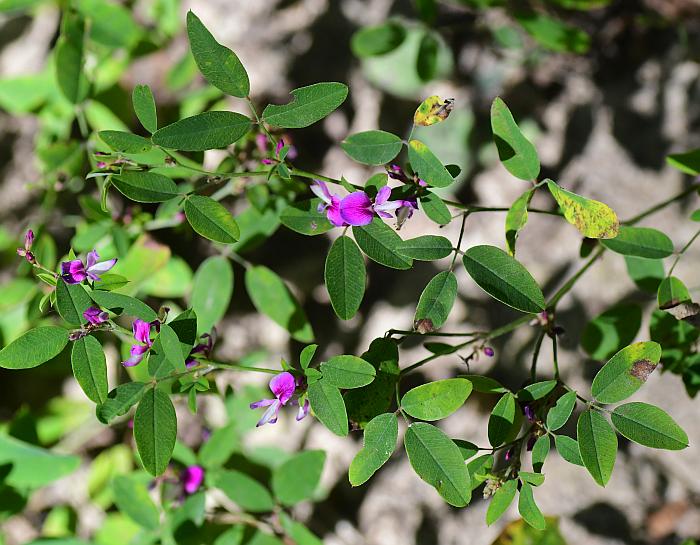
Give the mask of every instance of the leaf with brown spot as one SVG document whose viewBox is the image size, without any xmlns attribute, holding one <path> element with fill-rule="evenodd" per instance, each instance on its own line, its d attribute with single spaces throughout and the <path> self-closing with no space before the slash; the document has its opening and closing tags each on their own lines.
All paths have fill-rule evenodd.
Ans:
<svg viewBox="0 0 700 545">
<path fill-rule="evenodd" d="M 660 361 L 661 355 L 661 347 L 658 343 L 649 341 L 634 343 L 617 352 L 596 375 L 591 386 L 591 393 L 596 400 L 602 403 L 614 403 L 624 400 L 636 392 L 644 383 Z"/>
<path fill-rule="evenodd" d="M 443 121 L 447 119 L 454 107 L 454 99 L 449 98 L 443 101 L 439 96 L 433 95 L 424 100 L 419 106 L 415 112 L 414 117 L 414 124 L 421 126 L 429 126 Z"/>
<path fill-rule="evenodd" d="M 683 282 L 675 277 L 671 276 L 663 279 L 658 288 L 657 297 L 658 307 L 663 310 L 667 310 L 677 306 L 683 303 L 691 303 L 691 298 L 689 292 Z"/>
<path fill-rule="evenodd" d="M 547 187 L 561 209 L 566 220 L 573 225 L 586 237 L 596 239 L 608 239 L 616 237 L 619 231 L 619 221 L 615 212 L 604 203 L 586 198 L 564 189 L 551 180 L 547 180 Z"/>
</svg>

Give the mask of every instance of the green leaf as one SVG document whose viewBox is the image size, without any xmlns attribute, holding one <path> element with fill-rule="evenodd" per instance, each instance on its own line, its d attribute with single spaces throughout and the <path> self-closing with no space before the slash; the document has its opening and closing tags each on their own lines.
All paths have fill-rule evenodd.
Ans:
<svg viewBox="0 0 700 545">
<path fill-rule="evenodd" d="M 473 389 L 478 392 L 490 394 L 505 393 L 510 391 L 497 381 L 489 377 L 478 375 L 464 375 L 464 377 L 472 382 Z"/>
<path fill-rule="evenodd" d="M 505 235 L 507 247 L 509 254 L 515 256 L 515 247 L 519 232 L 524 228 L 528 220 L 528 207 L 534 193 L 533 189 L 526 191 L 518 197 L 508 210 L 505 221 Z"/>
<path fill-rule="evenodd" d="M 550 451 L 550 439 L 549 435 L 543 435 L 537 439 L 532 449 L 532 464 L 534 471 L 541 472 L 544 463 Z"/>
<path fill-rule="evenodd" d="M 52 359 L 62 352 L 68 341 L 68 331 L 60 327 L 52 326 L 43 326 L 28 331 L 0 350 L 0 367 L 7 369 L 27 369 L 36 367 Z"/>
<path fill-rule="evenodd" d="M 353 227 L 353 233 L 355 240 L 364 253 L 372 260 L 387 267 L 403 270 L 410 269 L 412 265 L 412 260 L 403 256 L 398 252 L 403 242 L 399 235 L 379 218 L 375 218 L 370 224 L 363 226 L 357 226 Z"/>
<path fill-rule="evenodd" d="M 174 370 L 181 372 L 185 370 L 185 358 L 182 351 L 180 341 L 177 335 L 170 325 L 164 324 L 160 328 L 160 332 L 156 340 L 158 341 L 163 351 L 163 355 L 170 364 Z"/>
<path fill-rule="evenodd" d="M 659 308 L 663 310 L 672 308 L 682 303 L 689 302 L 691 301 L 691 297 L 689 291 L 680 279 L 671 276 L 663 279 L 658 288 L 657 297 L 657 303 Z"/>
<path fill-rule="evenodd" d="M 304 343 L 311 342 L 315 336 L 303 310 L 283 281 L 278 275 L 266 267 L 262 266 L 256 266 L 246 269 L 245 276 L 245 283 L 248 294 L 257 310 L 266 315 L 279 325 L 289 331 L 293 338 Z"/>
<path fill-rule="evenodd" d="M 665 277 L 665 269 L 662 259 L 649 259 L 632 256 L 624 256 L 628 274 L 630 278 L 640 290 L 651 293 L 656 293 L 660 284 Z"/>
<path fill-rule="evenodd" d="M 555 444 L 558 454 L 566 461 L 575 465 L 584 466 L 581 456 L 578 442 L 574 439 L 568 436 L 562 435 L 555 435 Z"/>
<path fill-rule="evenodd" d="M 2 433 L 0 437 L 0 467 L 3 467 L 3 484 L 22 489 L 32 489 L 39 488 L 68 475 L 77 470 L 81 462 L 79 456 L 60 455 L 48 450 L 40 448 Z M 9 492 L 6 487 L 2 487 L 3 495 Z"/>
<path fill-rule="evenodd" d="M 250 129 L 250 119 L 242 114 L 226 111 L 208 111 L 183 119 L 157 130 L 152 137 L 153 143 L 166 148 L 185 151 L 202 151 L 227 147 L 242 138 Z"/>
<path fill-rule="evenodd" d="M 481 288 L 493 297 L 507 305 L 524 312 L 533 313 L 541 312 L 545 307 L 544 296 L 539 286 L 527 269 L 514 258 L 495 246 L 481 245 L 470 248 L 466 251 L 463 258 L 464 265 L 468 273 Z"/>
<path fill-rule="evenodd" d="M 106 360 L 102 346 L 98 340 L 92 336 L 88 335 L 74 342 L 71 354 L 71 362 L 74 376 L 89 399 L 96 403 L 101 404 L 106 401 L 108 392 L 107 371 Z"/>
<path fill-rule="evenodd" d="M 625 226 L 620 226 L 618 236 L 602 241 L 602 244 L 609 249 L 619 254 L 652 259 L 659 259 L 667 257 L 673 254 L 674 250 L 673 243 L 667 235 L 653 228 Z"/>
<path fill-rule="evenodd" d="M 510 433 L 516 420 L 516 400 L 514 395 L 510 393 L 505 393 L 499 400 L 494 407 L 490 415 L 488 425 L 488 436 L 489 442 L 493 447 L 497 447 L 503 444 Z"/>
<path fill-rule="evenodd" d="M 420 207 L 429 219 L 440 225 L 445 225 L 451 222 L 452 216 L 447 206 L 439 196 L 430 191 L 426 191 L 419 199 Z"/>
<path fill-rule="evenodd" d="M 688 152 L 668 155 L 666 159 L 670 165 L 684 173 L 693 176 L 700 175 L 700 149 L 696 149 Z"/>
<path fill-rule="evenodd" d="M 115 130 L 103 130 L 98 133 L 100 138 L 113 150 L 117 152 L 133 154 L 145 153 L 152 149 L 152 143 L 147 139 L 131 133 Z"/>
<path fill-rule="evenodd" d="M 321 450 L 309 450 L 295 454 L 274 470 L 272 476 L 272 488 L 275 495 L 282 504 L 290 506 L 311 498 L 319 484 L 326 456 L 325 452 Z"/>
<path fill-rule="evenodd" d="M 431 186 L 440 188 L 450 186 L 454 179 L 450 173 L 441 162 L 423 142 L 416 140 L 411 140 L 409 143 L 408 154 L 410 163 L 413 170 L 417 175 Z"/>
<path fill-rule="evenodd" d="M 84 63 L 84 43 L 85 21 L 78 15 L 67 10 L 63 16 L 61 27 L 61 33 L 55 47 L 55 53 L 54 64 L 56 72 L 56 80 L 60 90 L 68 101 L 74 104 L 78 104 L 84 100 L 88 92 L 88 83 L 83 69 Z"/>
<path fill-rule="evenodd" d="M 533 486 L 539 486 L 544 483 L 545 479 L 544 475 L 540 473 L 533 473 L 531 472 L 519 471 L 518 476 L 523 483 L 527 483 Z"/>
<path fill-rule="evenodd" d="M 398 248 L 399 253 L 407 258 L 425 261 L 430 261 L 444 258 L 448 256 L 452 253 L 453 249 L 452 243 L 445 237 L 433 235 L 425 235 L 403 241 Z"/>
<path fill-rule="evenodd" d="M 118 315 L 123 315 L 132 316 L 148 322 L 156 320 L 157 316 L 156 312 L 140 300 L 117 292 L 98 290 L 94 290 L 89 293 L 90 298 L 101 307 L 107 308 L 112 312 Z"/>
<path fill-rule="evenodd" d="M 642 308 L 636 303 L 623 303 L 610 308 L 590 321 L 584 328 L 581 339 L 582 348 L 594 359 L 599 360 L 607 359 L 634 340 L 641 326 L 642 318 Z"/>
<path fill-rule="evenodd" d="M 211 479 L 211 484 L 222 491 L 243 510 L 253 513 L 268 512 L 274 509 L 275 503 L 269 491 L 264 486 L 254 479 L 244 473 L 235 470 L 215 471 Z"/>
<path fill-rule="evenodd" d="M 338 388 L 345 389 L 349 389 L 358 388 L 370 384 L 374 379 L 376 375 L 376 370 L 371 364 L 358 357 L 350 355 L 340 355 L 330 358 L 328 361 L 321 363 L 320 370 L 323 376 L 323 380 Z"/>
<path fill-rule="evenodd" d="M 146 388 L 146 384 L 142 382 L 127 382 L 118 386 L 107 395 L 107 399 L 102 404 L 97 406 L 96 411 L 97 419 L 104 424 L 110 424 L 116 417 L 125 415 L 129 410 L 140 401 Z"/>
<path fill-rule="evenodd" d="M 537 530 L 546 530 L 546 522 L 534 499 L 532 487 L 529 483 L 524 482 L 521 487 L 519 495 L 518 510 L 524 521 Z"/>
<path fill-rule="evenodd" d="M 452 440 L 436 427 L 430 424 L 418 422 L 409 426 L 404 437 L 405 448 L 411 465 L 420 478 L 435 488 L 448 504 L 458 507 L 462 507 L 468 504 L 471 498 L 470 475 L 460 453 L 459 449 Z"/>
<path fill-rule="evenodd" d="M 680 450 L 688 447 L 688 436 L 678 424 L 665 412 L 656 406 L 640 402 L 633 402 L 617 406 L 610 415 L 613 424 L 619 433 L 628 439 L 642 445 L 652 448 L 672 450 Z"/>
<path fill-rule="evenodd" d="M 133 171 L 125 170 L 121 174 L 112 176 L 112 184 L 125 196 L 133 201 L 146 203 L 159 202 L 163 202 L 177 197 L 180 193 L 175 183 L 169 178 L 164 175 L 146 171 Z"/>
<path fill-rule="evenodd" d="M 306 370 L 311 362 L 316 352 L 318 345 L 316 344 L 312 344 L 305 347 L 301 352 L 299 358 L 300 364 L 302 369 Z"/>
<path fill-rule="evenodd" d="M 387 21 L 383 23 L 375 26 L 364 27 L 353 34 L 350 45 L 352 50 L 355 55 L 361 58 L 382 55 L 392 51 L 402 44 L 406 36 L 406 31 L 402 25 L 393 21 Z"/>
<path fill-rule="evenodd" d="M 598 412 L 589 409 L 579 415 L 577 427 L 577 433 L 581 460 L 596 482 L 601 486 L 605 486 L 609 480 L 612 473 L 617 452 L 617 436 L 607 420 Z"/>
<path fill-rule="evenodd" d="M 234 277 L 232 268 L 227 258 L 220 256 L 215 256 L 207 259 L 200 265 L 194 277 L 190 303 L 198 318 L 198 331 L 202 333 L 210 331 L 225 315 L 230 303 L 234 284 Z"/>
<path fill-rule="evenodd" d="M 153 133 L 157 131 L 158 127 L 156 104 L 151 90 L 148 85 L 139 84 L 134 87 L 132 94 L 132 102 L 135 113 L 141 124 L 149 133 Z"/>
<path fill-rule="evenodd" d="M 185 214 L 189 223 L 196 232 L 206 238 L 218 242 L 228 244 L 236 242 L 240 237 L 240 232 L 236 221 L 226 208 L 218 202 L 209 197 L 197 195 L 192 195 L 187 198 L 184 206 Z"/>
<path fill-rule="evenodd" d="M 284 105 L 268 105 L 264 110 L 262 116 L 264 121 L 274 126 L 284 128 L 304 128 L 322 119 L 338 108 L 346 99 L 348 92 L 347 86 L 341 83 L 333 82 L 325 82 L 295 89 L 290 92 L 293 97 L 292 101 Z"/>
<path fill-rule="evenodd" d="M 346 436 L 348 432 L 348 419 L 345 404 L 342 396 L 338 388 L 332 385 L 323 379 L 308 385 L 308 399 L 316 417 L 331 431 L 337 435 L 342 436 Z"/>
<path fill-rule="evenodd" d="M 457 295 L 457 282 L 455 274 L 450 271 L 442 271 L 432 278 L 421 294 L 414 317 L 414 323 L 424 320 L 429 320 L 433 329 L 438 329 L 444 324 L 448 317 Z"/>
<path fill-rule="evenodd" d="M 175 410 L 168 394 L 157 388 L 151 388 L 143 396 L 137 408 L 134 419 L 134 436 L 140 457 L 144 466 L 152 475 L 157 476 L 163 473 L 167 468 L 174 448 L 177 431 L 177 423 Z"/>
<path fill-rule="evenodd" d="M 479 451 L 479 447 L 473 443 L 463 440 L 457 439 L 453 439 L 453 441 L 458 447 L 462 456 L 465 461 L 475 456 Z"/>
<path fill-rule="evenodd" d="M 529 402 L 541 399 L 548 395 L 558 384 L 556 380 L 549 380 L 535 383 L 528 385 L 518 392 L 517 396 L 519 401 L 524 402 Z"/>
<path fill-rule="evenodd" d="M 282 211 L 279 218 L 281 223 L 290 229 L 304 235 L 316 235 L 324 233 L 334 228 L 334 227 L 327 218 L 325 212 L 319 212 L 318 207 L 321 202 L 321 199 L 310 199 L 291 204 Z"/>
<path fill-rule="evenodd" d="M 202 445 L 198 454 L 198 458 L 201 464 L 207 469 L 217 468 L 223 466 L 231 457 L 235 453 L 241 451 L 240 434 L 240 430 L 237 423 L 233 422 L 225 426 L 214 430 L 208 440 Z"/>
<path fill-rule="evenodd" d="M 376 370 L 376 377 L 372 383 L 367 386 L 345 392 L 344 397 L 348 415 L 350 420 L 359 427 L 365 426 L 370 420 L 378 415 L 389 411 L 395 396 L 395 388 L 400 372 L 398 362 L 399 358 L 397 344 L 393 339 L 379 338 L 372 341 L 368 350 L 361 355 L 362 359 L 370 363 Z"/>
<path fill-rule="evenodd" d="M 518 481 L 514 479 L 504 482 L 493 495 L 489 504 L 486 516 L 486 522 L 489 526 L 498 520 L 505 512 L 511 504 L 516 494 Z"/>
<path fill-rule="evenodd" d="M 613 210 L 602 202 L 588 199 L 560 187 L 553 181 L 547 179 L 547 187 L 561 209 L 566 220 L 577 228 L 583 236 L 595 239 L 611 239 L 617 236 L 620 229 L 618 217 Z"/>
<path fill-rule="evenodd" d="M 87 293 L 81 284 L 68 284 L 62 281 L 58 281 L 56 287 L 56 308 L 63 319 L 70 325 L 79 325 L 87 322 L 83 314 L 86 309 L 91 305 L 91 300 Z"/>
<path fill-rule="evenodd" d="M 530 35 L 539 43 L 546 48 L 555 51 L 576 53 L 581 54 L 588 51 L 590 44 L 590 36 L 582 30 L 541 13 L 531 11 L 516 13 L 515 18 Z"/>
<path fill-rule="evenodd" d="M 372 130 L 354 134 L 346 138 L 341 144 L 342 149 L 353 159 L 360 163 L 368 165 L 380 165 L 385 164 L 391 161 L 398 155 L 402 148 L 403 144 L 401 139 L 394 134 L 379 130 Z"/>
<path fill-rule="evenodd" d="M 132 476 L 119 475 L 114 478 L 112 484 L 115 502 L 120 511 L 125 514 L 135 522 L 144 528 L 154 531 L 160 527 L 160 514 L 157 507 L 153 502 L 150 496 L 145 482 Z"/>
<path fill-rule="evenodd" d="M 566 424 L 570 417 L 575 407 L 577 398 L 575 391 L 569 391 L 560 397 L 552 408 L 548 411 L 546 421 L 547 429 L 550 431 L 556 431 Z"/>
<path fill-rule="evenodd" d="M 366 280 L 366 273 L 364 261 L 361 253 L 355 242 L 348 236 L 343 235 L 336 239 L 330 249 L 325 262 L 324 278 L 333 308 L 337 316 L 344 320 L 352 318 L 357 312 L 364 296 Z"/>
<path fill-rule="evenodd" d="M 434 78 L 437 70 L 439 49 L 439 42 L 433 33 L 429 32 L 425 32 L 421 38 L 418 49 L 416 61 L 416 72 L 420 79 L 424 81 L 429 81 Z"/>
<path fill-rule="evenodd" d="M 494 141 L 498 150 L 499 158 L 506 169 L 515 177 L 528 181 L 536 181 L 540 171 L 540 164 L 537 152 L 534 146 L 522 133 L 508 108 L 501 98 L 497 97 L 492 103 L 491 112 L 491 124 Z"/>
<path fill-rule="evenodd" d="M 615 403 L 623 400 L 635 393 L 646 381 L 648 377 L 655 369 L 661 359 L 661 346 L 654 341 L 635 343 L 624 348 L 617 353 L 598 371 L 592 383 L 591 392 L 594 398 L 602 403 Z"/>
<path fill-rule="evenodd" d="M 422 420 L 433 421 L 445 418 L 460 408 L 471 394 L 472 386 L 468 380 L 461 378 L 451 378 L 427 383 L 416 387 L 408 391 L 401 399 L 401 408 L 411 416 Z"/>
<path fill-rule="evenodd" d="M 388 461 L 395 449 L 398 436 L 398 421 L 395 413 L 384 413 L 375 417 L 365 426 L 363 447 L 354 458 L 349 468 L 349 480 L 352 486 L 358 486 L 369 480 L 374 474 L 379 469 Z"/>
<path fill-rule="evenodd" d="M 187 32 L 193 57 L 200 71 L 208 82 L 226 94 L 240 98 L 246 98 L 250 92 L 250 85 L 247 72 L 238 58 L 233 51 L 218 43 L 201 21 L 191 10 L 187 12 Z"/>
</svg>

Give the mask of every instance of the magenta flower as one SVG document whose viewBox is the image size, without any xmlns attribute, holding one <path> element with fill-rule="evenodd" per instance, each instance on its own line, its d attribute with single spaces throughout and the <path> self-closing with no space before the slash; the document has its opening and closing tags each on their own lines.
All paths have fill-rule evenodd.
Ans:
<svg viewBox="0 0 700 545">
<path fill-rule="evenodd" d="M 101 324 L 107 321 L 109 316 L 107 312 L 93 306 L 86 309 L 83 313 L 83 316 L 91 325 L 96 326 Z"/>
<path fill-rule="evenodd" d="M 198 354 L 202 354 L 206 358 L 208 358 L 212 350 L 214 341 L 213 335 L 205 333 L 201 337 L 202 340 L 191 350 L 189 355 L 185 362 L 186 367 L 189 368 L 196 366 L 198 362 L 195 356 Z"/>
<path fill-rule="evenodd" d="M 391 218 L 393 214 L 389 213 L 405 206 L 403 200 L 391 201 L 388 200 L 391 194 L 391 188 L 387 186 L 383 186 L 378 192 L 374 202 L 373 202 L 364 191 L 357 191 L 350 194 L 343 199 L 340 204 L 340 214 L 344 221 L 350 225 L 357 226 L 361 226 L 370 224 L 375 214 L 383 218 Z"/>
<path fill-rule="evenodd" d="M 285 371 L 277 375 L 271 379 L 269 385 L 270 389 L 275 396 L 275 399 L 264 399 L 250 404 L 250 409 L 256 409 L 262 407 L 268 407 L 256 426 L 261 426 L 267 423 L 273 424 L 277 422 L 280 408 L 288 404 L 297 404 L 298 400 L 292 399 L 298 386 L 301 386 L 291 373 Z M 296 418 L 298 422 L 308 414 L 309 406 L 308 398 L 300 407 Z"/>
<path fill-rule="evenodd" d="M 329 190 L 326 183 L 315 179 L 310 188 L 313 193 L 323 201 L 318 207 L 318 212 L 322 212 L 325 211 L 328 219 L 334 226 L 338 227 L 347 225 L 341 216 L 340 210 L 341 200 L 338 196 L 332 194 Z"/>
<path fill-rule="evenodd" d="M 29 263 L 35 263 L 35 257 L 31 251 L 30 251 L 35 238 L 33 232 L 30 228 L 25 235 L 24 244 L 24 248 L 17 248 L 17 254 L 22 257 L 25 257 Z"/>
<path fill-rule="evenodd" d="M 205 471 L 201 466 L 195 465 L 186 467 L 181 474 L 181 481 L 185 494 L 190 495 L 194 494 L 201 486 L 204 480 Z"/>
<path fill-rule="evenodd" d="M 132 326 L 134 338 L 139 344 L 133 344 L 130 350 L 130 357 L 121 364 L 127 367 L 137 366 L 151 347 L 153 343 L 150 338 L 150 330 L 152 326 L 154 326 L 159 329 L 160 322 L 156 321 L 150 323 L 139 319 L 135 319 Z"/>
<path fill-rule="evenodd" d="M 100 262 L 97 261 L 99 256 L 95 250 L 93 250 L 87 254 L 86 265 L 78 259 L 61 263 L 61 276 L 64 281 L 69 284 L 78 284 L 87 278 L 94 282 L 102 280 L 99 275 L 108 271 L 117 263 L 117 258 Z"/>
</svg>

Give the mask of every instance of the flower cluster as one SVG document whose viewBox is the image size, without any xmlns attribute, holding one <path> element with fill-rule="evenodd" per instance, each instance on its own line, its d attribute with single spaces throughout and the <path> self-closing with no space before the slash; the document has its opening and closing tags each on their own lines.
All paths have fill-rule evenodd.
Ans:
<svg viewBox="0 0 700 545">
<path fill-rule="evenodd" d="M 342 199 L 336 195 L 332 194 L 325 182 L 315 180 L 311 187 L 312 192 L 322 200 L 318 208 L 319 212 L 326 212 L 327 219 L 335 226 L 361 226 L 370 224 L 374 217 L 391 218 L 393 211 L 400 223 L 411 217 L 413 211 L 418 207 L 415 199 L 403 199 L 390 201 L 391 189 L 387 185 L 380 188 L 374 201 L 363 191 L 354 191 Z"/>
<path fill-rule="evenodd" d="M 270 380 L 269 387 L 275 397 L 274 399 L 264 399 L 250 404 L 250 409 L 255 409 L 263 407 L 269 407 L 257 423 L 258 427 L 268 423 L 273 424 L 277 422 L 280 408 L 288 404 L 300 406 L 296 418 L 297 422 L 301 420 L 309 413 L 309 402 L 306 398 L 302 403 L 300 400 L 300 393 L 303 393 L 304 385 L 302 381 L 297 379 L 290 373 L 285 371 L 277 375 Z"/>
<path fill-rule="evenodd" d="M 85 265 L 81 260 L 77 259 L 61 263 L 61 278 L 68 284 L 78 284 L 85 280 L 86 278 L 94 282 L 102 280 L 99 275 L 110 270 L 117 262 L 116 258 L 100 262 L 98 262 L 99 256 L 95 249 L 87 254 Z"/>
</svg>

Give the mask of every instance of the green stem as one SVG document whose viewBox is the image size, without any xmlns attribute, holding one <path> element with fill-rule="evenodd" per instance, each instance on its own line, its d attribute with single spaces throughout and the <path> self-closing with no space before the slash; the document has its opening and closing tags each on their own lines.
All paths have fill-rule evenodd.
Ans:
<svg viewBox="0 0 700 545">
<path fill-rule="evenodd" d="M 462 218 L 459 236 L 458 241 L 455 248 L 454 253 L 450 267 L 450 271 L 453 271 L 457 257 L 460 251 L 466 223 L 467 217 L 469 216 L 469 212 L 462 213 Z"/>
<path fill-rule="evenodd" d="M 605 252 L 605 247 L 601 246 L 594 253 L 584 265 L 557 291 L 547 303 L 546 306 L 549 309 L 554 309 L 563 296 L 567 294 L 572 289 L 576 283 L 585 273 L 601 256 Z"/>
<path fill-rule="evenodd" d="M 558 343 L 556 333 L 554 333 L 552 337 L 553 364 L 554 368 L 554 377 L 558 382 L 560 378 L 559 366 L 558 361 Z"/>
<path fill-rule="evenodd" d="M 541 347 L 545 334 L 544 329 L 541 329 L 536 339 L 530 373 L 531 377 L 531 382 L 536 382 L 537 363 Z"/>
<path fill-rule="evenodd" d="M 653 214 L 663 209 L 669 205 L 700 189 L 700 183 L 694 183 L 684 190 L 677 194 L 651 207 L 637 215 L 621 223 L 623 225 L 633 225 Z"/>
<path fill-rule="evenodd" d="M 679 252 L 676 257 L 668 272 L 667 277 L 671 276 L 676 266 L 680 260 L 683 255 L 700 235 L 700 230 L 698 230 L 686 244 Z"/>
</svg>

